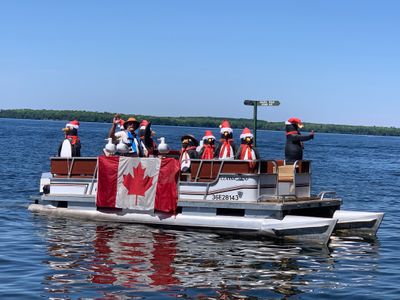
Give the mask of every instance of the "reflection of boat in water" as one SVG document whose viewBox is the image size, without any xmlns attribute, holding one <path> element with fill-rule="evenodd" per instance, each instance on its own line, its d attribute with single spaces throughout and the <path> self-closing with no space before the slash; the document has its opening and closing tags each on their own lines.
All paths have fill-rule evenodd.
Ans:
<svg viewBox="0 0 400 300">
<path fill-rule="evenodd" d="M 349 260 L 353 260 L 351 267 L 353 273 L 373 274 L 377 267 L 374 257 L 378 256 L 378 249 L 373 243 L 347 238 L 333 237 L 331 246 L 300 247 L 298 243 L 286 243 L 280 244 L 267 240 L 238 239 L 226 238 L 216 234 L 193 232 L 181 232 L 170 230 L 161 230 L 140 225 L 136 226 L 122 226 L 118 224 L 84 224 L 84 231 L 79 220 L 62 220 L 50 219 L 44 229 L 48 255 L 46 259 L 51 273 L 44 278 L 45 290 L 51 294 L 51 298 L 71 298 L 82 297 L 82 291 L 93 291 L 87 296 L 93 299 L 112 299 L 117 296 L 144 296 L 140 293 L 157 293 L 154 298 L 161 298 L 160 293 L 182 299 L 185 294 L 190 293 L 194 299 L 193 293 L 209 293 L 210 299 L 215 293 L 231 295 L 233 299 L 242 298 L 250 291 L 261 290 L 264 298 L 276 298 L 277 294 L 282 295 L 298 295 L 310 290 L 335 289 L 351 285 L 348 278 L 344 281 L 338 279 L 336 272 L 341 274 L 348 269 Z M 373 281 L 373 276 L 364 276 L 366 281 Z M 357 275 L 354 279 L 354 284 L 360 283 Z"/>
<path fill-rule="evenodd" d="M 96 195 L 98 187 L 98 158 L 51 158 L 51 173 L 43 173 L 41 181 L 41 195 L 35 198 L 35 203 L 29 206 L 29 210 L 55 216 L 80 218 L 113 222 L 124 222 L 177 227 L 183 229 L 189 228 L 264 236 L 281 239 L 293 239 L 326 244 L 334 230 L 363 235 L 375 235 L 383 218 L 383 213 L 356 212 L 339 210 L 343 201 L 333 192 L 322 192 L 318 195 L 311 195 L 311 163 L 307 161 L 298 161 L 293 165 L 284 165 L 284 161 L 260 161 L 254 162 L 230 160 L 192 160 L 190 173 L 181 174 L 177 183 L 178 199 L 176 214 L 162 212 L 137 210 L 130 208 L 107 208 L 96 206 Z M 163 160 L 159 158 L 128 158 L 141 165 L 145 160 Z"/>
<path fill-rule="evenodd" d="M 91 282 L 98 284 L 108 284 L 119 285 L 131 288 L 141 284 L 156 288 L 180 283 L 178 279 L 173 276 L 175 271 L 172 266 L 176 253 L 176 246 L 175 236 L 154 232 L 147 236 L 130 236 L 126 235 L 120 236 L 119 230 L 107 228 L 107 226 L 97 226 L 96 231 L 96 235 L 94 243 L 95 257 L 99 258 L 98 263 L 93 263 L 90 270 L 94 273 L 91 277 Z"/>
</svg>

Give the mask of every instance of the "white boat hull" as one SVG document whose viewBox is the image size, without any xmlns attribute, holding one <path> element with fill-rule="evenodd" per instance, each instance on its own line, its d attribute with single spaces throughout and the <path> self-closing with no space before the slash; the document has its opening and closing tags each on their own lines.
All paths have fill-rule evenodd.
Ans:
<svg viewBox="0 0 400 300">
<path fill-rule="evenodd" d="M 133 212 L 120 212 L 77 209 L 59 208 L 49 205 L 31 204 L 28 209 L 33 212 L 41 213 L 52 216 L 63 217 L 71 217 L 99 221 L 137 223 L 150 225 L 169 226 L 184 228 L 209 229 L 216 231 L 256 234 L 257 235 L 280 239 L 307 241 L 320 244 L 327 244 L 337 222 L 336 219 L 312 217 L 293 216 L 289 215 L 284 217 L 282 220 L 267 218 L 252 218 L 229 216 L 202 216 L 178 214 L 174 215 L 159 213 L 154 214 Z"/>
<path fill-rule="evenodd" d="M 341 233 L 363 235 L 368 235 L 375 236 L 383 219 L 384 213 L 354 211 L 336 210 L 333 216 L 334 219 L 335 217 L 338 221 L 335 230 L 335 232 Z"/>
</svg>

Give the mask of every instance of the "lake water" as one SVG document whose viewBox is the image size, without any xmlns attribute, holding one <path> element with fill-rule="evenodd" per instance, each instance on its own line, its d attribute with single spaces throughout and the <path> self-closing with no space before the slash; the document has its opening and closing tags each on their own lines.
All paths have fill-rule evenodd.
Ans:
<svg viewBox="0 0 400 300">
<path fill-rule="evenodd" d="M 49 170 L 49 157 L 55 154 L 63 136 L 61 129 L 66 122 L 2 119 L 0 126 L 1 179 L 0 192 L 0 299 L 177 299 L 334 299 L 341 298 L 364 299 L 398 299 L 400 295 L 400 225 L 400 138 L 327 134 L 316 133 L 315 139 L 305 143 L 305 158 L 313 161 L 313 193 L 323 190 L 335 190 L 344 200 L 343 210 L 382 211 L 386 214 L 376 239 L 365 240 L 355 237 L 333 237 L 328 247 L 309 247 L 296 243 L 279 243 L 268 240 L 239 239 L 235 237 L 206 233 L 163 230 L 137 225 L 99 223 L 68 219 L 56 219 L 33 214 L 27 211 L 30 195 L 37 194 L 41 173 Z M 101 153 L 110 124 L 94 123 L 81 123 L 82 156 L 93 156 Z M 265 160 L 283 158 L 285 136 L 283 132 L 258 131 L 258 149 Z M 190 133 L 201 139 L 205 128 L 154 126 L 158 137 L 165 136 L 168 144 L 178 150 L 181 134 Z M 235 130 L 234 135 L 239 137 L 240 131 Z"/>
</svg>

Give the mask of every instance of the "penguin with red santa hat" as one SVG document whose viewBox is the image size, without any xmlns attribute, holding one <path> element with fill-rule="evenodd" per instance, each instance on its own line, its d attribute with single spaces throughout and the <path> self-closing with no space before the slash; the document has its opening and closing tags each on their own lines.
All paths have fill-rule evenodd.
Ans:
<svg viewBox="0 0 400 300">
<path fill-rule="evenodd" d="M 61 129 L 63 130 L 65 135 L 65 139 L 63 141 L 60 145 L 58 151 L 58 156 L 65 157 L 80 157 L 81 155 L 81 145 L 80 140 L 78 136 L 78 132 L 79 126 L 80 124 L 78 120 L 73 120 L 66 124 L 65 128 Z"/>
<path fill-rule="evenodd" d="M 246 127 L 247 128 L 244 128 L 241 135 L 240 134 L 241 144 L 235 156 L 236 159 L 245 160 L 255 160 L 259 159 L 259 154 L 255 147 L 253 145 L 253 135 L 250 129 Z"/>
<path fill-rule="evenodd" d="M 211 130 L 206 130 L 204 135 L 202 139 L 203 143 L 203 144 L 199 152 L 199 155 L 201 159 L 213 159 L 215 156 L 215 143 L 216 139 Z"/>
<path fill-rule="evenodd" d="M 192 135 L 190 134 L 186 134 L 181 137 L 182 149 L 181 147 L 180 153 L 180 157 L 179 159 L 181 172 L 190 172 L 191 160 L 192 159 L 197 159 L 199 158 L 199 154 L 196 150 L 196 148 L 199 144 L 198 140 Z"/>
<path fill-rule="evenodd" d="M 140 122 L 139 133 L 140 140 L 144 153 L 144 157 L 148 157 L 154 154 L 154 152 L 157 148 L 157 145 L 153 138 L 155 134 L 155 132 L 151 130 L 151 122 L 149 122 L 149 121 L 145 119 Z"/>
<path fill-rule="evenodd" d="M 286 164 L 293 164 L 297 160 L 303 160 L 303 150 L 304 146 L 302 142 L 310 140 L 314 138 L 314 134 L 313 130 L 309 135 L 301 135 L 300 129 L 304 127 L 302 122 L 300 119 L 292 117 L 285 122 L 286 128 L 286 139 L 285 154 L 285 158 Z"/>
<path fill-rule="evenodd" d="M 233 139 L 233 131 L 228 120 L 223 120 L 220 126 L 220 130 L 221 136 L 219 145 L 216 150 L 215 153 L 215 157 L 221 159 L 234 159 L 237 151 L 237 147 L 236 146 Z"/>
</svg>

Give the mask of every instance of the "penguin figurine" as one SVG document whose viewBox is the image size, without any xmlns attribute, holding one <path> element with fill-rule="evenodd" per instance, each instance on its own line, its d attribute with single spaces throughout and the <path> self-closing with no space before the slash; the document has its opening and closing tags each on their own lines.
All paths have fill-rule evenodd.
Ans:
<svg viewBox="0 0 400 300">
<path fill-rule="evenodd" d="M 155 134 L 155 132 L 151 130 L 151 122 L 150 122 L 146 120 L 142 120 L 140 124 L 139 131 L 139 135 L 144 154 L 144 157 L 148 157 L 153 154 L 156 149 L 157 151 L 157 145 L 153 138 Z"/>
<path fill-rule="evenodd" d="M 259 158 L 259 154 L 255 147 L 253 145 L 253 135 L 250 129 L 246 127 L 247 128 L 244 128 L 241 135 L 240 134 L 241 144 L 237 152 L 235 157 L 236 159 L 245 160 L 258 160 Z"/>
<path fill-rule="evenodd" d="M 181 172 L 188 172 L 190 171 L 191 159 L 195 159 L 199 158 L 198 153 L 195 148 L 199 145 L 199 143 L 196 138 L 193 135 L 187 134 L 181 137 L 181 139 L 182 147 L 180 151 L 180 160 L 179 158 Z"/>
<path fill-rule="evenodd" d="M 215 156 L 215 143 L 216 139 L 211 130 L 206 130 L 204 135 L 202 139 L 203 144 L 199 152 L 199 155 L 201 159 L 213 159 Z"/>
<path fill-rule="evenodd" d="M 78 131 L 80 123 L 76 120 L 74 120 L 66 124 L 65 128 L 61 129 L 64 131 L 65 138 L 61 144 L 60 145 L 58 151 L 58 156 L 63 157 L 80 157 L 81 155 L 81 145 L 80 140 L 78 136 Z"/>
<path fill-rule="evenodd" d="M 233 131 L 230 125 L 229 121 L 225 120 L 221 123 L 220 127 L 220 131 L 221 135 L 220 143 L 215 152 L 215 157 L 221 159 L 234 159 L 237 149 L 233 139 Z"/>
<path fill-rule="evenodd" d="M 304 136 L 300 134 L 300 129 L 303 128 L 303 124 L 301 120 L 297 118 L 290 118 L 285 122 L 286 132 L 285 158 L 286 164 L 293 164 L 297 160 L 303 160 L 303 149 L 304 147 L 303 142 L 314 138 L 314 134 L 313 130 L 309 135 Z"/>
</svg>

